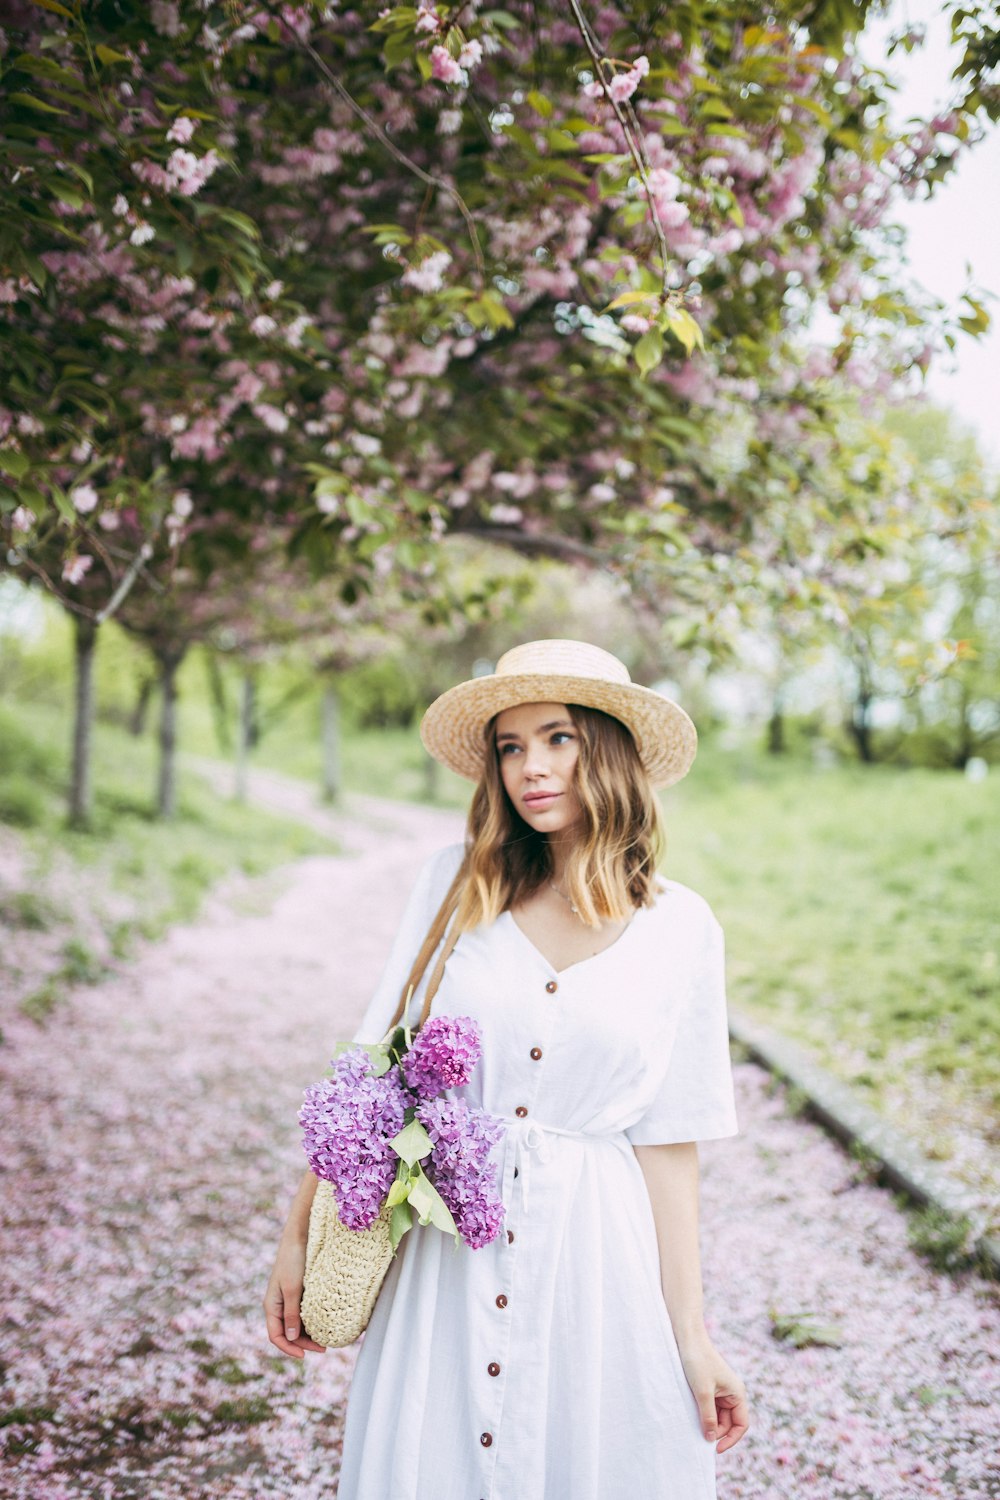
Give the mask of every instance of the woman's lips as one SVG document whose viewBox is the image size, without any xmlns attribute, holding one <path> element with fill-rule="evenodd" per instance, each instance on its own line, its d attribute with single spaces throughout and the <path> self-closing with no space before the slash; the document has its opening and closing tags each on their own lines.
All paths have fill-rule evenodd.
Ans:
<svg viewBox="0 0 1000 1500">
<path fill-rule="evenodd" d="M 561 794 L 555 793 L 526 795 L 523 800 L 528 807 L 535 808 L 542 808 L 548 806 L 558 798 Z"/>
</svg>

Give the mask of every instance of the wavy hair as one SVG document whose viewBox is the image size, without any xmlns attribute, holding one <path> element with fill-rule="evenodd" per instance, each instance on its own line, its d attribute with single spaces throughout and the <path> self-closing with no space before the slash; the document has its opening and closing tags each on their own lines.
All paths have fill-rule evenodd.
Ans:
<svg viewBox="0 0 1000 1500">
<path fill-rule="evenodd" d="M 566 863 L 566 887 L 584 922 L 596 927 L 606 920 L 625 920 L 640 906 L 651 906 L 655 900 L 655 876 L 665 843 L 659 803 L 629 730 L 620 720 L 595 708 L 566 704 L 580 740 L 574 783 L 582 808 L 582 832 Z M 470 805 L 462 894 L 457 903 L 457 932 L 492 921 L 507 907 L 527 898 L 552 877 L 552 864 L 546 836 L 533 829 L 515 809 L 503 785 L 496 743 L 496 714 L 483 729 L 486 746 L 484 770 Z"/>
</svg>

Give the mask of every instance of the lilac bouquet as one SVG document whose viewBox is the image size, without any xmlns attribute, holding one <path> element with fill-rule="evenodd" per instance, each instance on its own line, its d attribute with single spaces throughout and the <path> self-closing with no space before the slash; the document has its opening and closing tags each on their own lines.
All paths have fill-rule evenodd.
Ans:
<svg viewBox="0 0 1000 1500">
<path fill-rule="evenodd" d="M 390 1237 L 394 1249 L 416 1218 L 422 1225 L 433 1224 L 475 1249 L 490 1243 L 500 1231 L 504 1214 L 490 1152 L 505 1133 L 502 1121 L 482 1109 L 446 1096 L 444 1091 L 465 1085 L 482 1053 L 480 1029 L 472 1018 L 443 1016 L 429 1019 L 414 1038 L 408 1027 L 398 1026 L 384 1043 L 340 1045 L 326 1078 L 307 1089 L 298 1118 L 311 1171 L 332 1184 L 342 1224 L 359 1231 L 372 1226 L 386 1202 L 391 1210 Z"/>
</svg>

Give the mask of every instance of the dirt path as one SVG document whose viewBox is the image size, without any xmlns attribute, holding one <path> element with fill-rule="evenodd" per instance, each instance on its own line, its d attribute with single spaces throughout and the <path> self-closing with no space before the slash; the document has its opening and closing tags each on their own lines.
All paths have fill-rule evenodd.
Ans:
<svg viewBox="0 0 1000 1500">
<path fill-rule="evenodd" d="M 331 1500 L 338 1464 L 338 1421 L 350 1374 L 351 1352 L 333 1352 L 299 1366 L 271 1354 L 258 1310 L 278 1231 L 302 1163 L 295 1118 L 304 1085 L 322 1074 L 331 1044 L 351 1030 L 382 968 L 393 928 L 420 862 L 432 849 L 462 836 L 458 814 L 355 797 L 339 812 L 314 808 L 299 783 L 255 775 L 252 794 L 289 814 L 319 819 L 344 842 L 344 857 L 309 859 L 257 881 L 236 880 L 210 898 L 198 920 L 144 951 L 128 971 L 77 994 L 43 1031 L 17 1015 L 4 1016 L 0 1068 L 3 1312 L 0 1316 L 0 1444 L 6 1444 L 0 1495 L 26 1500 L 67 1500 L 77 1496 L 212 1500 L 225 1496 Z M 749 1384 L 754 1404 L 753 1432 L 718 1464 L 720 1500 L 915 1500 L 1000 1495 L 993 1438 L 1000 1414 L 994 1363 L 1000 1325 L 993 1289 L 971 1277 L 959 1284 L 928 1271 L 906 1248 L 906 1225 L 887 1193 L 853 1181 L 852 1163 L 817 1127 L 790 1117 L 760 1068 L 737 1066 L 740 1137 L 703 1146 L 703 1258 L 711 1327 L 717 1342 Z M 841 1348 L 791 1348 L 770 1334 L 769 1310 L 817 1313 L 840 1327 Z"/>
</svg>

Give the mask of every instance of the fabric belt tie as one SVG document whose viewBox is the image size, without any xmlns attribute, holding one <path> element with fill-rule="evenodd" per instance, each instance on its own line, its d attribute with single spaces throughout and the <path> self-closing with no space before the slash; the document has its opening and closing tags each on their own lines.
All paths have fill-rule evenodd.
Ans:
<svg viewBox="0 0 1000 1500">
<path fill-rule="evenodd" d="M 505 1139 L 505 1155 L 502 1170 L 505 1204 L 510 1204 L 516 1171 L 520 1187 L 521 1209 L 526 1216 L 528 1211 L 530 1173 L 528 1165 L 532 1153 L 539 1162 L 544 1163 L 551 1159 L 552 1141 L 546 1137 L 559 1136 L 581 1141 L 628 1141 L 625 1132 L 602 1133 L 566 1129 L 518 1116 L 503 1118 L 507 1128 Z"/>
</svg>

